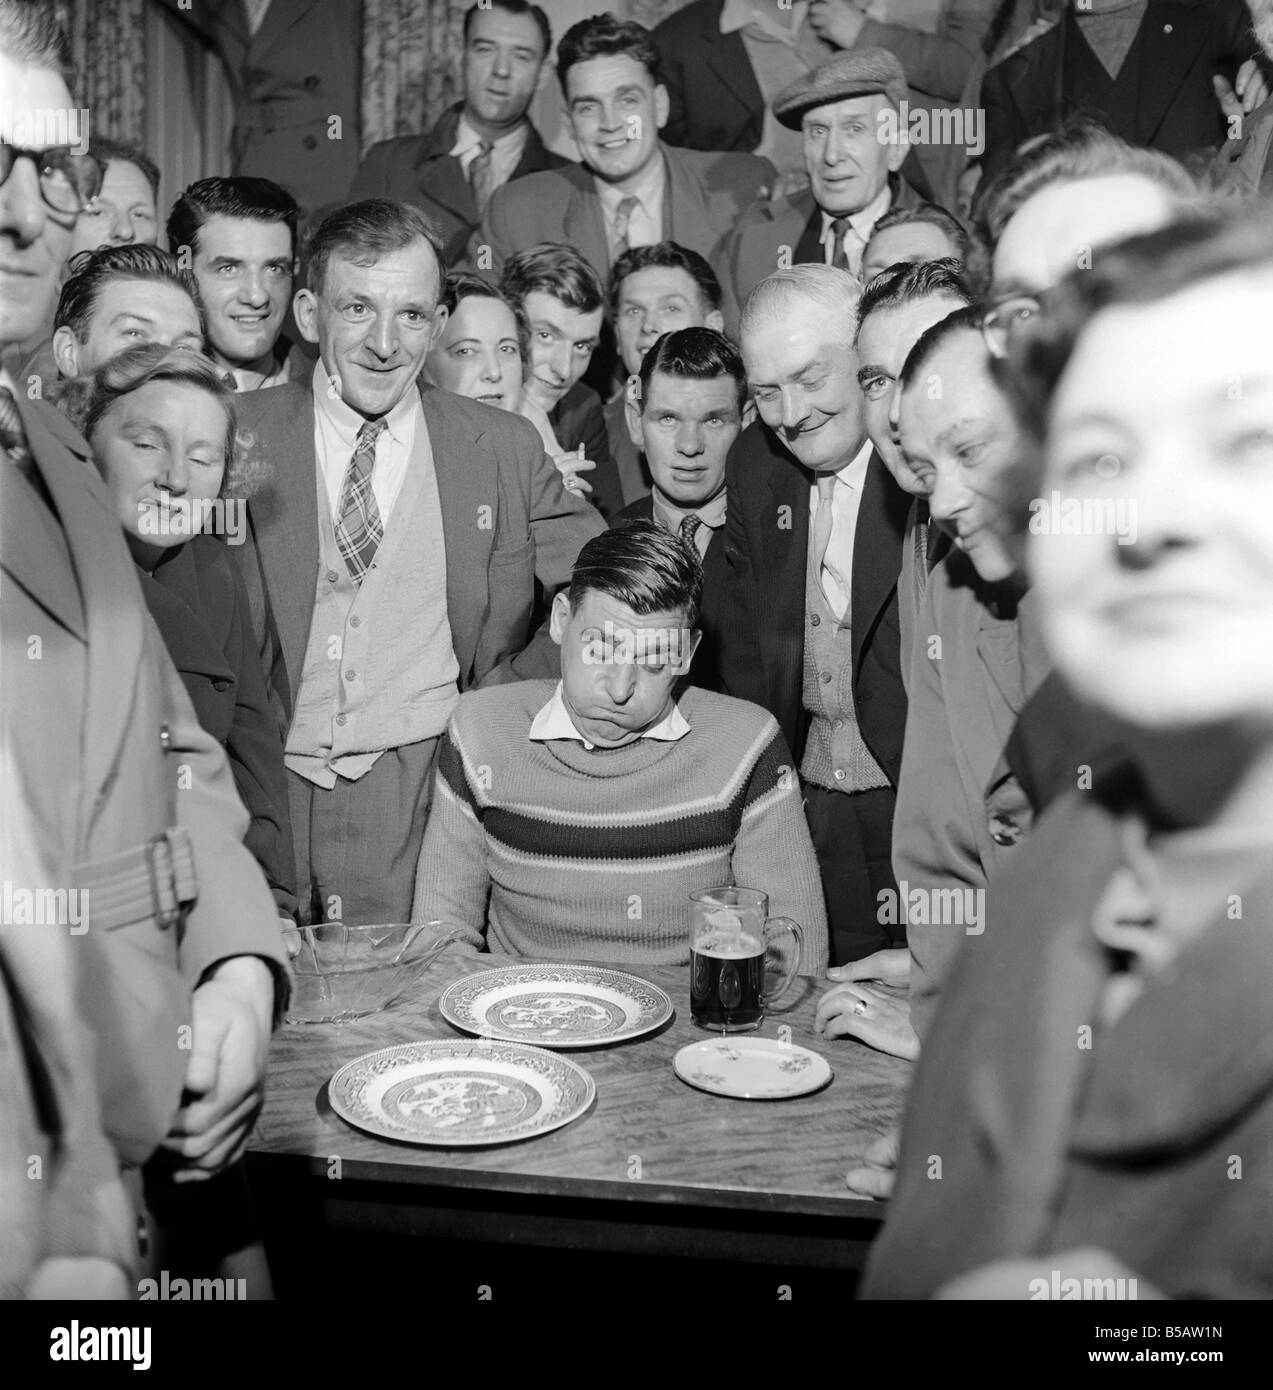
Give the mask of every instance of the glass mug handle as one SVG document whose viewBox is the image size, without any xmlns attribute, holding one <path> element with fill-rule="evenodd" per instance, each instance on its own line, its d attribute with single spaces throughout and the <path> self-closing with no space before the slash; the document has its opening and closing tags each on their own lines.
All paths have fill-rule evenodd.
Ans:
<svg viewBox="0 0 1273 1390">
<path fill-rule="evenodd" d="M 765 919 L 763 928 L 766 948 L 772 939 L 771 930 L 791 932 L 796 944 L 790 967 L 778 987 L 772 991 L 768 987 L 767 949 L 763 999 L 763 1005 L 766 1009 L 775 1003 L 787 993 L 796 979 L 804 944 L 802 927 L 792 919 L 785 917 L 771 917 Z"/>
</svg>

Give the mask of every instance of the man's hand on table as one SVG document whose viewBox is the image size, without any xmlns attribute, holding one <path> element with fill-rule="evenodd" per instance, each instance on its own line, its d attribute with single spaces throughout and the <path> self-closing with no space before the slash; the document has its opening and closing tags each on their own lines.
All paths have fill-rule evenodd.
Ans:
<svg viewBox="0 0 1273 1390">
<path fill-rule="evenodd" d="M 910 956 L 905 947 L 879 951 L 861 960 L 829 969 L 828 977 L 839 982 L 819 1000 L 814 1023 L 815 1031 L 829 1038 L 845 1036 L 853 1037 L 880 1051 L 912 1061 L 919 1057 L 919 1041 L 909 1021 L 909 1002 L 902 990 L 909 980 Z"/>
<path fill-rule="evenodd" d="M 194 992 L 192 1002 L 193 1044 L 185 1081 L 184 1101 L 162 1146 L 178 1164 L 172 1179 L 177 1183 L 206 1180 L 236 1161 L 242 1152 L 264 1099 L 264 1071 L 271 1031 L 275 986 L 272 971 L 262 958 L 241 955 L 218 963 Z"/>
<path fill-rule="evenodd" d="M 891 1195 L 895 1181 L 900 1133 L 900 1128 L 895 1127 L 873 1142 L 863 1154 L 861 1164 L 846 1173 L 846 1185 L 857 1195 L 886 1200 Z"/>
</svg>

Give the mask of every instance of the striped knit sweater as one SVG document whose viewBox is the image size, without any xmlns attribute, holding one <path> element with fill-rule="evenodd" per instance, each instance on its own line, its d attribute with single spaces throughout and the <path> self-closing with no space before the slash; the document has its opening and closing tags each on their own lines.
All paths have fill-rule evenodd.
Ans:
<svg viewBox="0 0 1273 1390">
<path fill-rule="evenodd" d="M 534 716 L 552 695 L 555 681 L 533 679 L 464 693 L 441 744 L 434 798 L 417 871 L 413 920 L 441 919 L 464 926 L 471 944 L 514 955 L 636 964 L 688 964 L 689 892 L 733 883 L 766 891 L 771 915 L 791 916 L 805 928 L 801 973 L 823 973 L 828 957 L 826 918 L 816 859 L 804 817 L 798 777 L 778 726 L 770 714 L 751 703 L 690 687 L 678 702 L 692 730 L 676 743 L 641 739 L 620 748 L 588 750 L 575 741 L 532 742 L 527 735 Z"/>
</svg>

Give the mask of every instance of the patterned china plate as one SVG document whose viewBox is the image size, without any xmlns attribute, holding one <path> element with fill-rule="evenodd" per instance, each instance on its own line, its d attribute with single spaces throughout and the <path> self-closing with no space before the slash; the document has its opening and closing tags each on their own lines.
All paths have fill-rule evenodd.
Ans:
<svg viewBox="0 0 1273 1390">
<path fill-rule="evenodd" d="M 682 1080 L 699 1089 L 723 1096 L 756 1100 L 789 1098 L 818 1090 L 833 1078 L 832 1068 L 823 1056 L 800 1046 L 768 1038 L 730 1036 L 697 1042 L 681 1048 L 672 1059 L 675 1072 Z"/>
<path fill-rule="evenodd" d="M 329 1096 L 334 1110 L 351 1125 L 381 1137 L 417 1144 L 454 1148 L 492 1145 L 538 1136 L 564 1126 L 588 1109 L 596 1093 L 591 1075 L 573 1061 L 535 1047 L 471 1039 L 450 1039 L 397 1045 L 366 1054 L 343 1066 L 329 1082 Z"/>
<path fill-rule="evenodd" d="M 552 1049 L 588 1048 L 624 1041 L 652 1032 L 673 1015 L 673 1004 L 664 990 L 624 972 L 598 967 L 559 965 L 528 965 L 489 969 L 453 983 L 443 993 L 438 1004 L 444 1017 L 458 1029 L 485 1037 L 528 1043 Z"/>
</svg>

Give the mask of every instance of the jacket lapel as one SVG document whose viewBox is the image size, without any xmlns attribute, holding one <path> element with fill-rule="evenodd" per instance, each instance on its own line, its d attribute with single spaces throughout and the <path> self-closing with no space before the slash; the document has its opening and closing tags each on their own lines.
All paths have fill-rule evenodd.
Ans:
<svg viewBox="0 0 1273 1390">
<path fill-rule="evenodd" d="M 783 450 L 766 426 L 757 421 L 758 440 L 764 444 L 769 473 L 767 514 L 761 517 L 762 557 L 760 576 L 772 601 L 762 622 L 762 631 L 768 638 L 762 644 L 771 696 L 770 709 L 782 708 L 785 693 L 793 687 L 799 689 L 802 678 L 804 639 L 805 575 L 808 553 L 810 475 Z M 786 528 L 778 523 L 788 514 L 791 522 Z"/>
<path fill-rule="evenodd" d="M 879 615 L 895 593 L 901 564 L 901 550 L 910 500 L 895 483 L 876 451 L 872 450 L 866 472 L 855 531 L 850 594 L 852 661 L 855 678 L 860 668 L 863 647 L 874 629 Z"/>
<path fill-rule="evenodd" d="M 1210 6 L 1182 3 L 1177 2 L 1150 6 L 1143 17 L 1140 34 L 1141 64 L 1137 126 L 1137 136 L 1140 143 L 1147 144 L 1151 142 L 1180 92 L 1187 87 L 1186 77 L 1190 69 L 1210 52 L 1209 31 L 1213 21 Z M 1220 119 L 1217 104 L 1217 126 Z"/>
<path fill-rule="evenodd" d="M 250 38 L 248 49 L 248 61 L 254 65 L 261 63 L 264 54 L 302 21 L 319 0 L 273 0 L 270 5 L 256 34 Z M 237 0 L 238 6 L 242 9 L 242 0 Z"/>
<path fill-rule="evenodd" d="M 464 176 L 458 159 L 451 156 L 450 152 L 454 145 L 462 105 L 457 104 L 444 113 L 426 140 L 415 163 L 415 179 L 422 194 L 467 224 L 477 224 L 478 214 L 471 187 Z"/>
<path fill-rule="evenodd" d="M 72 569 L 50 561 L 66 544 L 49 509 L 8 463 L 0 462 L 0 562 L 7 581 L 19 585 L 61 625 L 82 641 L 85 636 L 83 603 Z"/>
<path fill-rule="evenodd" d="M 610 254 L 600 200 L 591 187 L 591 177 L 582 166 L 571 165 L 560 172 L 573 187 L 563 218 L 564 241 L 575 248 L 584 259 L 597 268 L 610 266 Z"/>
<path fill-rule="evenodd" d="M 433 387 L 421 384 L 421 401 L 433 454 L 443 531 L 446 539 L 447 611 L 462 689 L 470 685 L 478 639 L 490 607 L 489 562 L 500 517 L 498 509 L 499 467 L 486 435 L 464 419 L 455 399 Z"/>
<path fill-rule="evenodd" d="M 688 169 L 680 151 L 673 147 L 662 146 L 668 176 L 664 220 L 664 232 L 671 240 L 695 250 L 706 257 L 714 251 L 713 236 L 704 194 L 704 183 Z"/>
</svg>

